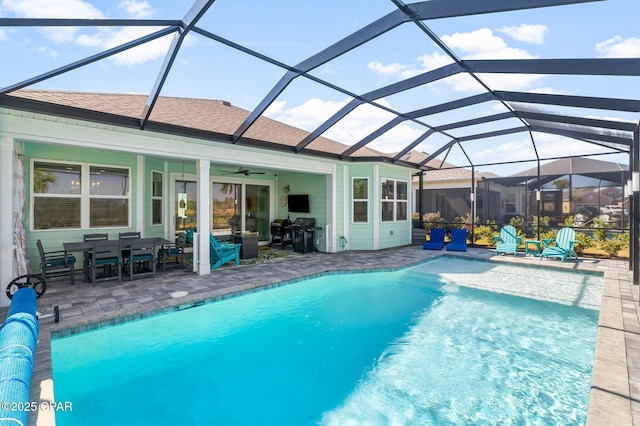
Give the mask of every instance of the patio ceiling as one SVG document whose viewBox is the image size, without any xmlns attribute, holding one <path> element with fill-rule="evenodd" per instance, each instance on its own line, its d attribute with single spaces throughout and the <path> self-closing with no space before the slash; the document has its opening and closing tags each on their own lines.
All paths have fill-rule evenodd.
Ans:
<svg viewBox="0 0 640 426">
<path fill-rule="evenodd" d="M 312 9 L 303 23 L 296 18 L 297 3 L 284 1 L 259 6 L 250 2 L 196 0 L 181 18 L 77 17 L 76 11 L 68 10 L 68 16 L 31 16 L 0 8 L 0 43 L 6 44 L 24 28 L 53 32 L 61 29 L 107 31 L 132 27 L 143 32 L 124 41 L 96 47 L 93 52 L 66 62 L 21 66 L 26 59 L 3 54 L 6 63 L 15 63 L 20 72 L 0 76 L 0 106 L 21 105 L 13 95 L 23 89 L 79 90 L 73 83 L 76 74 L 107 80 L 110 76 L 95 65 L 171 37 L 162 61 L 148 77 L 145 104 L 139 109 L 136 124 L 141 130 L 154 128 L 149 122 L 161 96 L 191 96 L 205 92 L 220 100 L 231 92 L 215 88 L 226 72 L 244 75 L 243 90 L 252 85 L 252 75 L 267 73 L 278 78 L 251 89 L 252 101 L 230 100 L 249 111 L 240 124 L 223 139 L 232 144 L 242 144 L 261 117 L 283 118 L 272 111 L 293 97 L 333 101 L 333 109 L 323 111 L 322 117 L 299 125 L 309 132 L 296 143 L 283 148 L 294 153 L 318 155 L 319 138 L 331 138 L 345 145 L 343 150 L 330 156 L 347 161 L 371 160 L 370 148 L 384 153 L 387 161 L 426 170 L 443 165 L 446 160 L 466 167 L 572 157 L 576 155 L 626 155 L 637 141 L 638 117 L 640 110 L 640 57 L 585 57 L 582 51 L 573 52 L 572 42 L 586 35 L 598 20 L 637 16 L 627 7 L 640 11 L 638 4 L 628 0 L 432 0 L 406 4 L 398 0 L 357 1 L 347 6 L 341 0 L 323 2 L 323 7 L 351 13 L 350 24 L 333 30 L 330 22 L 315 22 Z M 550 57 L 516 54 L 507 60 L 503 51 L 465 56 L 456 40 L 456 28 L 473 35 L 481 23 L 503 29 L 541 19 L 540 12 L 583 26 L 584 33 L 569 35 Z M 345 61 L 363 55 L 369 69 L 400 66 L 400 60 L 428 51 L 440 61 L 369 85 L 349 78 L 363 70 Z M 309 52 L 318 42 L 303 43 L 308 50 L 292 48 L 296 53 L 244 40 L 242 30 L 257 25 L 266 38 L 274 35 L 281 23 L 293 42 L 309 37 L 330 40 L 313 53 Z M 190 72 L 185 65 L 193 40 L 198 40 L 199 54 L 216 57 L 221 49 L 229 53 L 208 78 Z M 339 140 L 337 129 L 367 109 L 385 118 L 357 139 Z M 550 87 L 520 86 L 521 90 L 511 90 L 513 78 L 548 79 Z M 386 49 L 380 62 L 370 61 L 372 52 L 381 52 L 382 40 L 397 45 L 398 56 Z M 260 21 L 261 6 L 278 9 L 280 22 Z M 487 150 L 516 143 L 521 156 L 502 155 L 499 149 L 487 157 Z M 42 110 L 52 114 L 68 115 L 68 109 L 49 104 Z M 187 80 L 195 87 L 194 92 L 180 91 L 177 82 Z M 111 114 L 93 114 L 91 120 L 113 121 Z M 540 150 L 540 140 L 550 140 L 554 148 Z M 408 156 L 411 150 L 425 153 L 424 157 Z M 465 84 L 466 90 L 450 89 Z M 294 16 L 287 22 L 287 10 Z M 21 49 L 10 50 L 25 55 Z M 38 104 L 29 104 L 36 111 Z"/>
</svg>

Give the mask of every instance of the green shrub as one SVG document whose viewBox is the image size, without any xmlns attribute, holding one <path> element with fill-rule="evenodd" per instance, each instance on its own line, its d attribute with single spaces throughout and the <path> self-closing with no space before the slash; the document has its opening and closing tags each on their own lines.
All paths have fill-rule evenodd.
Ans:
<svg viewBox="0 0 640 426">
<path fill-rule="evenodd" d="M 554 229 L 544 229 L 546 230 L 541 230 L 540 235 L 541 240 L 544 239 L 555 239 L 558 231 Z"/>
<path fill-rule="evenodd" d="M 456 226 L 454 227 L 460 228 L 464 228 L 468 230 L 466 231 L 471 231 L 472 225 L 472 217 L 471 213 L 467 213 L 466 215 L 460 217 L 456 217 L 453 222 Z M 475 217 L 475 223 L 478 224 L 480 220 L 479 217 Z"/>
<path fill-rule="evenodd" d="M 617 255 L 619 251 L 629 247 L 629 235 L 625 233 L 623 234 L 618 234 L 613 237 L 609 240 L 606 240 L 600 243 L 600 247 L 608 254 L 612 257 Z"/>
<path fill-rule="evenodd" d="M 567 227 L 573 227 L 574 225 L 574 216 L 571 215 L 566 218 L 565 218 L 564 222 L 564 226 Z"/>
<path fill-rule="evenodd" d="M 488 220 L 485 225 L 479 225 L 475 227 L 474 234 L 474 238 L 476 242 L 480 240 L 492 243 L 494 242 L 493 236 L 497 234 L 497 226 L 495 221 Z"/>
<path fill-rule="evenodd" d="M 430 212 L 432 213 L 427 213 L 423 215 L 424 228 L 428 231 L 432 228 L 445 228 L 445 220 L 441 216 L 440 212 Z"/>
<path fill-rule="evenodd" d="M 608 223 L 600 219 L 594 219 L 594 235 L 597 241 L 601 243 L 607 241 L 607 236 L 608 232 L 607 230 L 608 226 Z"/>
<path fill-rule="evenodd" d="M 574 245 L 574 251 L 579 254 L 588 248 L 595 246 L 595 241 L 590 237 L 584 233 L 578 232 L 580 233 L 576 233 L 576 241 Z"/>
<path fill-rule="evenodd" d="M 515 216 L 510 219 L 510 225 L 517 227 L 523 225 L 524 225 L 524 218 L 520 216 Z"/>
<path fill-rule="evenodd" d="M 414 212 L 413 214 L 412 212 L 412 218 L 411 216 L 412 224 L 413 228 L 419 228 L 419 223 L 420 215 L 418 212 Z"/>
</svg>

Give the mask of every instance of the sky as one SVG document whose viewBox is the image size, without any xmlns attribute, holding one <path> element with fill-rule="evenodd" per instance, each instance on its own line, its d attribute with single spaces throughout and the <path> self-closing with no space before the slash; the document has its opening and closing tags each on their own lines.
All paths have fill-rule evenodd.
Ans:
<svg viewBox="0 0 640 426">
<path fill-rule="evenodd" d="M 594 58 L 640 58 L 639 0 L 609 0 L 566 6 L 424 21 L 425 25 L 462 59 Z M 292 67 L 395 9 L 391 0 L 334 0 L 314 1 L 216 0 L 199 22 L 198 27 Z M 348 90 L 345 94 L 306 78 L 296 78 L 266 111 L 268 117 L 311 131 L 351 100 L 350 94 L 362 94 L 453 62 L 450 58 L 413 23 L 406 23 L 310 71 L 311 76 Z M 284 74 L 283 69 L 192 32 L 186 38 L 160 95 L 226 100 L 239 107 L 252 111 Z M 0 70 L 0 87 L 9 86 L 85 58 L 160 29 L 137 27 L 98 27 L 66 28 L 0 27 L 0 51 L 4 65 Z M 41 89 L 148 94 L 152 89 L 172 38 L 168 36 L 28 87 Z M 465 75 L 457 75 L 375 101 L 383 108 L 370 105 L 360 106 L 323 135 L 351 146 L 393 118 L 385 108 L 408 112 L 484 92 L 478 82 Z M 162 0 L 0 0 L 0 18 L 104 18 L 183 19 L 192 2 Z M 494 90 L 499 90 L 640 99 L 640 85 L 637 78 L 478 74 L 479 78 Z M 474 141 L 455 147 L 445 160 L 456 165 L 468 165 L 467 156 L 476 164 L 533 159 L 536 155 L 528 132 Z M 534 133 L 535 148 L 542 158 L 603 152 L 604 148 L 557 136 Z M 385 153 L 397 152 L 427 130 L 422 124 L 404 122 L 367 145 Z M 488 102 L 456 111 L 420 118 L 423 124 L 439 125 L 505 111 L 499 102 Z M 638 114 L 593 110 L 570 111 L 584 116 L 638 122 Z M 449 132 L 456 137 L 521 125 L 517 120 Z M 451 139 L 442 135 L 433 135 L 415 148 L 429 154 Z M 533 162 L 481 168 L 504 176 L 533 166 Z M 628 163 L 626 155 L 606 155 L 599 159 Z M 561 113 L 565 110 L 550 107 L 543 110 Z"/>
</svg>

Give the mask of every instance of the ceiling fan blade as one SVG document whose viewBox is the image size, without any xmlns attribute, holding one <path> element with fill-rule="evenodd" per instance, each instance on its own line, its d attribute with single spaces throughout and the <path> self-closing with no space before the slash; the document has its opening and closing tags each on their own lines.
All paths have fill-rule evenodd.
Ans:
<svg viewBox="0 0 640 426">
<path fill-rule="evenodd" d="M 265 172 L 255 172 L 248 169 L 242 168 L 244 167 L 238 167 L 240 168 L 236 171 L 226 170 L 220 170 L 225 174 L 242 174 L 246 176 L 248 176 L 254 174 L 265 174 Z"/>
</svg>

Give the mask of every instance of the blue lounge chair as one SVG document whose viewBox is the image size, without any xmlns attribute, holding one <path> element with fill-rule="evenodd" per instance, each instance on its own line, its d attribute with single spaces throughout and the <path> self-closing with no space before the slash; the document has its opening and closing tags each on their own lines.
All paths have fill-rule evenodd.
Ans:
<svg viewBox="0 0 640 426">
<path fill-rule="evenodd" d="M 458 229 L 452 229 L 451 234 L 451 242 L 446 246 L 447 251 L 466 251 L 467 246 L 466 242 L 467 238 L 467 230 L 463 228 Z"/>
<path fill-rule="evenodd" d="M 444 246 L 445 229 L 441 228 L 432 228 L 430 232 L 430 240 L 423 244 L 423 250 L 441 250 Z"/>
<path fill-rule="evenodd" d="M 217 241 L 214 236 L 210 234 L 210 269 L 214 270 L 223 265 L 234 260 L 237 267 L 240 263 L 240 255 L 239 255 L 241 244 L 234 244 Z"/>
<path fill-rule="evenodd" d="M 494 237 L 496 245 L 496 255 L 503 253 L 513 253 L 515 257 L 518 252 L 518 248 L 522 240 L 522 237 L 518 236 L 515 227 L 511 225 L 506 225 L 502 227 L 499 236 Z"/>
<path fill-rule="evenodd" d="M 576 240 L 576 235 L 574 229 L 565 227 L 559 230 L 555 239 L 552 243 L 556 245 L 546 247 L 541 254 L 541 258 L 559 258 L 563 263 L 565 260 L 578 259 L 577 255 L 573 248 Z"/>
</svg>

